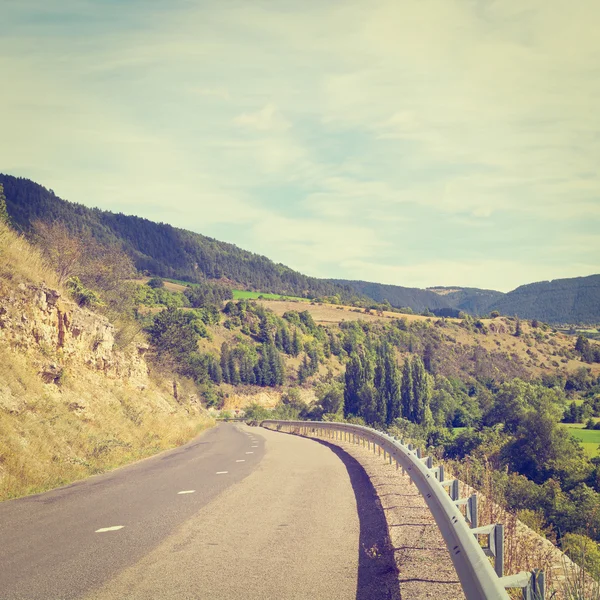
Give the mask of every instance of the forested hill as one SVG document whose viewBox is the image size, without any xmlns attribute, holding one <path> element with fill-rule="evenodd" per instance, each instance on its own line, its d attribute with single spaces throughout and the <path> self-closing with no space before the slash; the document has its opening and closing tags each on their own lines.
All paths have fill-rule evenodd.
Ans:
<svg viewBox="0 0 600 600">
<path fill-rule="evenodd" d="M 487 314 L 490 304 L 503 296 L 502 292 L 472 288 L 437 288 L 423 289 L 381 284 L 371 282 L 342 280 L 330 280 L 336 283 L 350 287 L 358 293 L 372 298 L 378 302 L 388 301 L 394 307 L 410 307 L 413 311 L 421 312 L 427 309 L 442 314 L 446 311 L 449 315 L 453 311 L 457 314 L 462 311 L 472 314 L 481 315 Z"/>
<path fill-rule="evenodd" d="M 101 242 L 119 244 L 132 258 L 137 268 L 155 275 L 195 282 L 207 278 L 225 278 L 245 288 L 258 291 L 310 297 L 339 295 L 342 300 L 349 301 L 358 294 L 346 286 L 303 275 L 283 265 L 275 263 L 266 257 L 243 250 L 234 245 L 218 241 L 211 238 L 162 223 L 156 223 L 143 218 L 94 209 L 60 199 L 51 191 L 38 184 L 26 179 L 0 174 L 0 181 L 3 185 L 9 214 L 14 225 L 26 233 L 31 231 L 32 223 L 38 220 L 46 222 L 61 220 L 72 231 L 88 230 Z"/>
<path fill-rule="evenodd" d="M 495 309 L 503 315 L 516 316 L 525 319 L 536 319 L 550 323 L 584 323 L 595 324 L 600 322 L 600 274 L 590 276 L 534 283 L 521 286 L 506 294 L 497 291 L 472 288 L 435 288 L 421 289 L 359 281 L 335 280 L 331 281 L 351 288 L 358 293 L 370 297 L 379 302 L 387 301 L 394 307 L 409 307 L 418 312 L 428 309 L 437 314 L 445 316 L 455 316 L 461 311 L 474 315 L 484 316 Z"/>
<path fill-rule="evenodd" d="M 449 308 L 450 306 L 445 297 L 430 291 L 417 288 L 413 288 L 362 281 L 331 279 L 332 283 L 350 287 L 359 294 L 367 296 L 378 302 L 384 302 L 387 300 L 393 307 L 408 307 L 417 312 L 421 312 L 427 309 L 432 310 L 445 308 Z"/>
<path fill-rule="evenodd" d="M 600 274 L 590 276 L 539 282 L 521 286 L 505 295 L 490 306 L 490 311 L 495 309 L 503 314 L 516 315 L 522 318 L 534 318 L 553 323 L 600 323 Z"/>
</svg>

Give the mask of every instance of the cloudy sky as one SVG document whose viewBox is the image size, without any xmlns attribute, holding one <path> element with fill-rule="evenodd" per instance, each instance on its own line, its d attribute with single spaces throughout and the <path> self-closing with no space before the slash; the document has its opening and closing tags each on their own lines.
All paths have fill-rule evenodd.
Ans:
<svg viewBox="0 0 600 600">
<path fill-rule="evenodd" d="M 465 285 L 508 290 L 530 281 L 600 273 L 600 3 L 596 0 L 17 0 L 0 0 L 0 171 L 35 179 L 65 199 L 163 221 L 237 244 L 312 275 L 377 281 L 408 286 Z"/>
</svg>

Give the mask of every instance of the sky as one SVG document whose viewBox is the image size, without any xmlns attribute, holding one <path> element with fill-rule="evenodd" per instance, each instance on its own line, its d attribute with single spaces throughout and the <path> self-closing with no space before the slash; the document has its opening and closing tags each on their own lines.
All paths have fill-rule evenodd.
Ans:
<svg viewBox="0 0 600 600">
<path fill-rule="evenodd" d="M 238 245 L 313 276 L 358 279 L 407 286 L 461 285 L 508 291 L 527 282 L 600 273 L 600 2 L 591 0 L 168 0 L 0 0 L 0 172 L 31 178 L 67 200 L 162 221 Z"/>
</svg>

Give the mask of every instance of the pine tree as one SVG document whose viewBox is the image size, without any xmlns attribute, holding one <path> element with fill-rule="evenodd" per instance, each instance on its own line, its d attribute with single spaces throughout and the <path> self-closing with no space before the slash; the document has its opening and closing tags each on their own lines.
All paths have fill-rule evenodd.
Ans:
<svg viewBox="0 0 600 600">
<path fill-rule="evenodd" d="M 238 385 L 241 383 L 241 379 L 237 364 L 234 353 L 232 351 L 229 355 L 229 361 L 228 368 L 231 385 Z"/>
<path fill-rule="evenodd" d="M 231 379 L 229 367 L 230 364 L 229 359 L 229 346 L 224 342 L 221 347 L 221 359 L 220 359 L 222 374 L 222 378 L 225 383 L 231 383 Z"/>
<path fill-rule="evenodd" d="M 10 219 L 7 208 L 6 202 L 6 198 L 4 192 L 3 184 L 0 183 L 0 222 L 7 224 L 10 224 Z"/>
<path fill-rule="evenodd" d="M 431 342 L 428 342 L 425 346 L 423 356 L 423 363 L 425 368 L 427 372 L 433 374 L 433 366 L 434 348 Z"/>
<path fill-rule="evenodd" d="M 296 357 L 300 354 L 302 346 L 300 336 L 298 329 L 299 328 L 295 328 L 294 333 L 292 344 L 292 354 L 295 358 Z"/>
</svg>

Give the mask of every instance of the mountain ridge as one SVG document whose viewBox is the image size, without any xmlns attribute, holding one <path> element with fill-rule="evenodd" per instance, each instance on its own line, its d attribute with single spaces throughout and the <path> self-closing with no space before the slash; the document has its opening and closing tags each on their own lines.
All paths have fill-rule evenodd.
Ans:
<svg viewBox="0 0 600 600">
<path fill-rule="evenodd" d="M 74 232 L 87 230 L 103 244 L 116 244 L 128 253 L 138 269 L 157 276 L 196 282 L 208 279 L 222 279 L 234 282 L 244 289 L 311 298 L 338 297 L 341 302 L 388 302 L 396 308 L 409 308 L 416 312 L 430 311 L 441 316 L 457 316 L 461 311 L 480 317 L 495 309 L 504 314 L 556 323 L 600 323 L 600 275 L 551 280 L 526 284 L 506 293 L 494 290 L 457 286 L 433 286 L 425 289 L 357 280 L 309 277 L 266 257 L 204 235 L 136 216 L 107 211 L 64 200 L 43 186 L 28 179 L 0 174 L 0 182 L 4 187 L 9 214 L 15 226 L 25 233 L 30 233 L 35 220 L 50 222 L 60 219 Z"/>
</svg>

